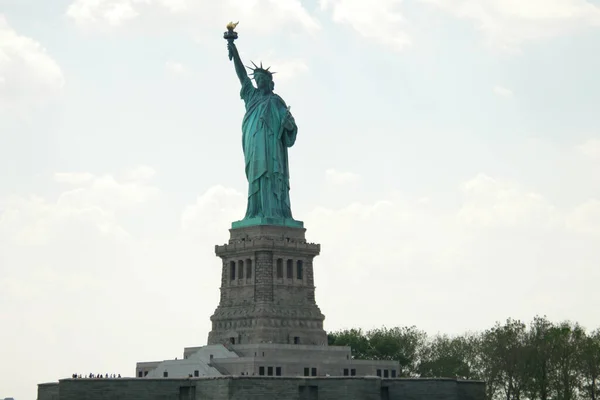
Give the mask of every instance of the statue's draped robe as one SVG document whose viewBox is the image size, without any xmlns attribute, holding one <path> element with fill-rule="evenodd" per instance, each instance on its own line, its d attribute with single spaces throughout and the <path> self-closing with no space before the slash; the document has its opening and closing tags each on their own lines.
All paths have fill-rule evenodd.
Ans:
<svg viewBox="0 0 600 400">
<path fill-rule="evenodd" d="M 246 113 L 243 120 L 242 129 L 243 133 L 242 142 L 245 161 L 245 170 L 249 185 L 247 209 L 245 219 L 259 217 L 292 219 L 289 193 L 289 172 L 287 148 L 293 146 L 296 138 L 297 130 L 296 125 L 290 130 L 284 128 L 285 116 L 289 112 L 282 98 L 273 93 L 263 93 L 254 87 L 250 79 L 246 78 L 242 84 L 241 97 L 245 101 Z"/>
</svg>

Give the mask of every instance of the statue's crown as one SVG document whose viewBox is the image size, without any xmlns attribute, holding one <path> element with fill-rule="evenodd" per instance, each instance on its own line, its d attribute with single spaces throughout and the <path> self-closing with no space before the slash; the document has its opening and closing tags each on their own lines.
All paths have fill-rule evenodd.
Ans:
<svg viewBox="0 0 600 400">
<path fill-rule="evenodd" d="M 256 65 L 253 61 L 250 62 L 253 64 L 254 68 L 246 66 L 246 67 L 252 71 L 251 75 L 255 75 L 258 73 L 263 73 L 271 77 L 272 79 L 272 75 L 276 73 L 277 72 L 273 72 L 269 71 L 270 67 L 265 68 L 264 69 L 261 61 L 260 66 L 260 67 Z"/>
</svg>

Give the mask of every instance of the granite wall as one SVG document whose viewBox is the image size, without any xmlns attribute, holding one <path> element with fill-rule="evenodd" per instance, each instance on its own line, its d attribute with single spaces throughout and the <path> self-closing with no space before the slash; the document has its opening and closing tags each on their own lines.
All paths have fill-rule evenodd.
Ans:
<svg viewBox="0 0 600 400">
<path fill-rule="evenodd" d="M 130 378 L 114 379 L 65 379 L 56 384 L 39 384 L 38 389 L 38 400 L 232 400 L 337 400 L 341 399 L 350 400 L 485 400 L 485 382 L 445 379 L 383 379 L 376 377 L 276 377 L 230 376 L 226 377 L 179 379 L 134 379 Z"/>
<path fill-rule="evenodd" d="M 59 383 L 47 383 L 43 384 L 38 384 L 38 396 L 37 400 L 59 400 Z"/>
</svg>

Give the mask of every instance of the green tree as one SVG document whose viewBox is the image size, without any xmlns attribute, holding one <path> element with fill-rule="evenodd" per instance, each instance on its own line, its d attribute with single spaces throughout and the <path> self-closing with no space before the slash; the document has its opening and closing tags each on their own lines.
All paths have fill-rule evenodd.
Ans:
<svg viewBox="0 0 600 400">
<path fill-rule="evenodd" d="M 415 376 L 417 372 L 418 357 L 422 347 L 426 340 L 427 336 L 424 332 L 419 330 L 415 327 L 404 327 L 388 328 L 385 327 L 371 330 L 365 333 L 360 329 L 352 329 L 335 332 L 328 335 L 328 342 L 330 345 L 345 346 L 351 346 L 353 357 L 357 359 L 384 360 L 391 360 L 398 361 L 400 365 L 399 376 Z"/>
<path fill-rule="evenodd" d="M 370 358 L 377 360 L 394 360 L 399 362 L 400 366 L 399 376 L 417 376 L 418 357 L 427 338 L 427 334 L 413 326 L 411 327 L 397 327 L 389 329 L 385 327 L 368 331 L 366 335 L 369 341 L 370 349 Z"/>
<path fill-rule="evenodd" d="M 545 317 L 536 316 L 531 324 L 527 333 L 527 347 L 526 386 L 525 390 L 529 399 L 549 400 L 554 398 L 552 379 L 555 367 L 553 364 L 553 344 L 551 339 L 553 323 Z"/>
<path fill-rule="evenodd" d="M 486 400 L 600 400 L 600 329 L 588 334 L 579 324 L 569 322 L 553 323 L 545 317 L 536 316 L 528 326 L 517 320 L 509 319 L 503 323 L 498 323 L 484 332 L 453 337 L 441 333 L 429 339 L 426 334 L 415 327 L 378 328 L 364 332 L 360 329 L 351 329 L 328 334 L 329 345 L 346 345 L 352 347 L 353 358 L 377 360 L 394 360 L 400 363 L 400 376 L 445 377 L 482 380 L 486 382 Z"/>
<path fill-rule="evenodd" d="M 581 380 L 581 388 L 585 399 L 596 400 L 600 398 L 599 394 L 600 390 L 599 386 L 600 378 L 600 329 L 598 329 L 584 337 L 579 363 L 579 369 Z"/>
<path fill-rule="evenodd" d="M 582 353 L 586 337 L 584 329 L 577 324 L 572 324 L 569 322 L 563 322 L 550 328 L 550 335 L 549 339 L 551 352 L 552 362 L 554 368 L 553 385 L 556 396 L 556 400 L 572 400 L 576 399 L 578 389 L 581 387 L 581 380 L 580 369 Z"/>
<path fill-rule="evenodd" d="M 487 367 L 494 372 L 495 385 L 501 390 L 503 394 L 502 398 L 509 400 L 520 400 L 527 380 L 526 363 L 527 348 L 526 343 L 526 325 L 520 321 L 509 319 L 502 325 L 498 323 L 492 328 L 486 331 L 483 336 L 486 345 L 485 349 L 488 353 L 486 358 L 491 365 Z"/>
<path fill-rule="evenodd" d="M 352 356 L 357 359 L 370 359 L 370 347 L 368 339 L 361 329 L 350 329 L 348 330 L 344 330 L 328 334 L 328 341 L 329 345 L 340 346 L 351 346 Z"/>
<path fill-rule="evenodd" d="M 499 364 L 496 360 L 496 350 L 497 346 L 495 337 L 487 331 L 479 334 L 475 343 L 475 352 L 474 373 L 476 378 L 486 382 L 486 400 L 493 400 L 499 392 L 502 385 L 502 381 L 500 378 L 500 369 Z"/>
<path fill-rule="evenodd" d="M 419 375 L 423 377 L 446 377 L 466 379 L 472 379 L 475 377 L 474 364 L 474 354 L 476 350 L 476 337 L 467 335 L 454 337 L 450 337 L 446 335 L 437 335 L 423 346 L 418 367 Z"/>
</svg>

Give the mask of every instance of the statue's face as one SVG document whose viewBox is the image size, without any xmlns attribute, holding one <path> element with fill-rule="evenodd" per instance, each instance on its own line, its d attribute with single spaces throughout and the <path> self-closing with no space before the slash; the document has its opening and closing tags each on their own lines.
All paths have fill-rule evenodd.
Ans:
<svg viewBox="0 0 600 400">
<path fill-rule="evenodd" d="M 258 88 L 261 89 L 270 89 L 271 87 L 271 81 L 270 77 L 263 73 L 259 73 L 254 76 Z"/>
</svg>

